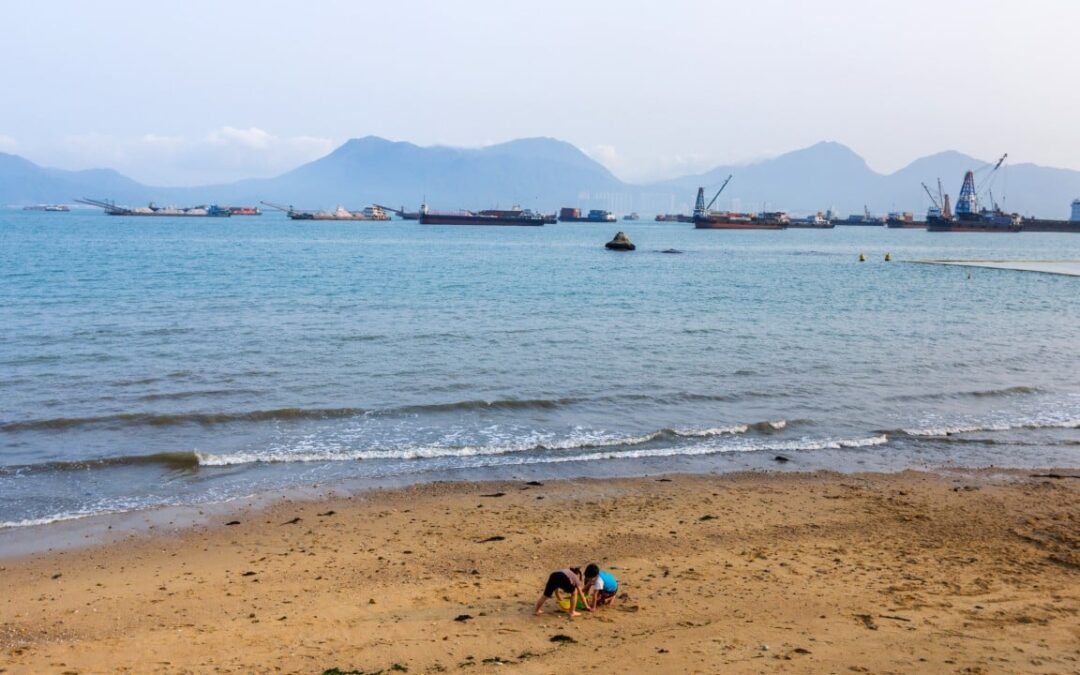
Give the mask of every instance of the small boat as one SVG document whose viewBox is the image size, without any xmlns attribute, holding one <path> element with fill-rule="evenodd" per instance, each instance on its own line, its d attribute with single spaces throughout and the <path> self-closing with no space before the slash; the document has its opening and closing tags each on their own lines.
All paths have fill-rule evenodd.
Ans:
<svg viewBox="0 0 1080 675">
<path fill-rule="evenodd" d="M 32 205 L 23 207 L 23 211 L 57 212 L 69 212 L 71 208 L 66 205 L 60 204 L 41 204 L 39 205 Z"/>
<path fill-rule="evenodd" d="M 636 211 L 631 213 L 623 216 L 622 221 L 636 221 L 640 220 L 640 216 Z"/>
<path fill-rule="evenodd" d="M 251 206 L 230 206 L 224 208 L 227 208 L 233 216 L 258 216 L 262 214 L 261 210 L 257 207 Z"/>
<path fill-rule="evenodd" d="M 788 228 L 819 229 L 831 229 L 835 227 L 834 222 L 818 211 L 815 215 L 804 218 L 791 219 L 788 223 Z"/>
</svg>

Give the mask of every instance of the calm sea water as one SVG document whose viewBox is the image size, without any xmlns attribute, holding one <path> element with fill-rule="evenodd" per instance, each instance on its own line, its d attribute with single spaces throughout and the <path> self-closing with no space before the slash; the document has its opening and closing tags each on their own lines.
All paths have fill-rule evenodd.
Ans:
<svg viewBox="0 0 1080 675">
<path fill-rule="evenodd" d="M 914 258 L 1080 259 L 1080 234 L 944 234 L 859 227 L 771 232 L 696 231 L 686 224 L 562 224 L 540 228 L 431 227 L 410 223 L 293 223 L 278 215 L 220 220 L 114 218 L 95 212 L 50 214 L 0 210 L 0 525 L 7 527 L 113 511 L 224 500 L 303 484 L 516 476 L 547 477 L 757 468 L 869 470 L 948 466 L 1080 466 L 1080 277 L 904 264 Z M 639 251 L 619 254 L 602 247 L 618 228 L 628 231 Z"/>
</svg>

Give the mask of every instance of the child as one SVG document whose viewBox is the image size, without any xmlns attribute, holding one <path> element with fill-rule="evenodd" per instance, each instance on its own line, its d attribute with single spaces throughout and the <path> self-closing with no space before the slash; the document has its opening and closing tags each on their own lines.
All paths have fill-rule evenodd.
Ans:
<svg viewBox="0 0 1080 675">
<path fill-rule="evenodd" d="M 585 595 L 581 585 L 581 568 L 570 568 L 556 571 L 549 575 L 543 594 L 539 599 L 535 608 L 535 615 L 543 614 L 543 606 L 547 600 L 555 596 L 558 603 L 562 598 L 562 592 L 571 594 L 568 614 L 571 619 L 579 614 L 576 610 L 579 598 L 584 601 Z"/>
<path fill-rule="evenodd" d="M 588 596 L 585 603 L 592 611 L 603 605 L 608 605 L 612 603 L 618 590 L 618 583 L 615 577 L 609 572 L 600 570 L 597 564 L 593 563 L 587 566 L 585 570 L 585 586 L 588 590 Z"/>
</svg>

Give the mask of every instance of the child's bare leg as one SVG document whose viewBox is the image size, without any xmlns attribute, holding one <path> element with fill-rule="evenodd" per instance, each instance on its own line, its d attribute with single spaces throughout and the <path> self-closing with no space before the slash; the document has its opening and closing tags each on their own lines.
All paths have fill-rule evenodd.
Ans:
<svg viewBox="0 0 1080 675">
<path fill-rule="evenodd" d="M 577 610 L 577 606 L 578 600 L 580 593 L 576 588 L 571 597 L 571 601 L 568 613 L 569 618 L 581 615 Z"/>
<path fill-rule="evenodd" d="M 543 614 L 543 606 L 548 598 L 547 596 L 541 595 L 540 598 L 536 604 L 535 611 L 535 615 L 539 615 Z"/>
</svg>

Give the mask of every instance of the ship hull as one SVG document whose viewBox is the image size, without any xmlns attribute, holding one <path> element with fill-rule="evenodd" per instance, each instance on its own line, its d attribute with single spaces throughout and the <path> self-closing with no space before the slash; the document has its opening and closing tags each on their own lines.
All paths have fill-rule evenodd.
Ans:
<svg viewBox="0 0 1080 675">
<path fill-rule="evenodd" d="M 116 216 L 143 217 L 176 218 L 230 218 L 232 214 L 227 212 L 223 213 L 152 213 L 135 212 L 114 211 L 106 211 L 107 215 Z"/>
<path fill-rule="evenodd" d="M 727 221 L 699 220 L 694 220 L 695 229 L 743 230 L 780 230 L 785 229 L 785 225 L 781 223 L 770 223 Z"/>
<path fill-rule="evenodd" d="M 886 226 L 892 229 L 925 229 L 929 226 L 926 222 L 910 221 L 896 221 L 898 222 L 889 221 Z"/>
<path fill-rule="evenodd" d="M 1057 232 L 1080 233 L 1080 221 L 1045 220 L 1037 219 L 1024 219 L 1021 227 L 1021 231 L 1026 232 Z"/>
<path fill-rule="evenodd" d="M 1021 231 L 1019 226 L 969 223 L 944 223 L 940 224 L 928 224 L 926 228 L 928 232 L 954 232 L 977 233 L 1013 233 Z"/>
<path fill-rule="evenodd" d="M 805 223 L 789 222 L 786 227 L 789 229 L 835 229 L 835 224 L 831 223 L 818 224 L 812 223 Z"/>
<path fill-rule="evenodd" d="M 546 223 L 544 218 L 530 218 L 445 214 L 430 214 L 420 214 L 419 223 L 426 225 L 466 225 L 489 226 L 542 226 Z"/>
</svg>

